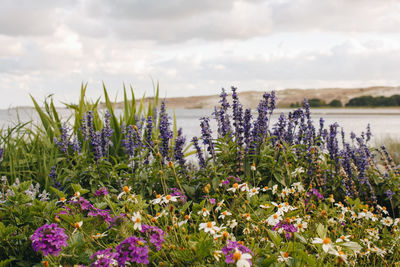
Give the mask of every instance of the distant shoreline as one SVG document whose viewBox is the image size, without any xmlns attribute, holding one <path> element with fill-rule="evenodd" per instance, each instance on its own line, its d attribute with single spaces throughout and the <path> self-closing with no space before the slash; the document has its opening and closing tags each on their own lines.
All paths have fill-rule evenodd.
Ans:
<svg viewBox="0 0 400 267">
<path fill-rule="evenodd" d="M 373 86 L 375 87 L 357 88 L 332 88 L 310 89 L 292 89 L 276 90 L 277 104 L 277 108 L 291 108 L 290 105 L 297 102 L 301 103 L 304 98 L 310 99 L 317 98 L 322 100 L 328 103 L 333 100 L 340 100 L 344 105 L 352 98 L 369 95 L 374 96 L 384 96 L 388 97 L 396 94 L 400 94 L 400 86 L 395 87 L 383 86 Z M 176 97 L 171 97 L 165 98 L 168 108 L 197 109 L 213 109 L 214 107 L 219 105 L 219 96 L 220 90 L 218 94 L 202 96 Z M 243 104 L 244 108 L 256 108 L 263 94 L 271 91 L 243 91 L 242 93 L 238 87 L 238 94 L 240 102 Z M 350 109 L 377 109 L 393 109 L 400 108 L 395 106 L 391 107 L 375 107 L 366 106 L 362 107 L 320 107 L 322 108 L 341 109 L 345 108 Z M 13 107 L 6 109 L 0 109 L 3 110 L 18 109 L 20 110 L 33 108 L 28 106 L 21 106 L 19 107 Z M 114 108 L 122 108 L 124 103 L 118 102 L 113 104 Z M 147 97 L 143 100 L 147 103 L 155 97 Z M 228 100 L 231 101 L 231 94 L 228 95 Z M 104 107 L 105 103 L 100 103 L 99 106 Z M 136 99 L 137 103 L 142 99 Z M 230 93 L 230 89 L 225 92 Z M 318 107 L 313 107 L 313 109 L 318 109 Z"/>
</svg>

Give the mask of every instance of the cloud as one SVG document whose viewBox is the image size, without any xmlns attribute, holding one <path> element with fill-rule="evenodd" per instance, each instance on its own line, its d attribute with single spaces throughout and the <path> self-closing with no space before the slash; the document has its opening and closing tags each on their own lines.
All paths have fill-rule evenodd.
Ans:
<svg viewBox="0 0 400 267">
<path fill-rule="evenodd" d="M 1 2 L 0 17 L 0 34 L 12 36 L 42 36 L 51 35 L 62 22 L 62 14 L 64 8 L 73 7 L 75 4 L 75 0 L 70 1 L 64 0 L 46 0 L 40 1 L 18 0 L 4 0 Z"/>
<path fill-rule="evenodd" d="M 238 85 L 243 90 L 294 87 L 361 86 L 379 84 L 393 85 L 400 84 L 400 73 L 396 65 L 400 61 L 399 2 L 394 0 L 356 0 L 352 1 L 342 0 L 325 1 L 303 0 L 294 1 L 282 0 L 246 0 L 196 1 L 172 0 L 166 4 L 161 1 L 84 0 L 80 1 L 55 0 L 32 1 L 24 0 L 4 0 L 0 12 L 0 91 L 5 96 L 0 99 L 0 107 L 20 104 L 30 104 L 29 92 L 40 99 L 50 93 L 56 93 L 58 99 L 72 101 L 78 97 L 81 82 L 89 82 L 88 94 L 94 98 L 101 95 L 101 81 L 105 82 L 114 94 L 121 89 L 123 83 L 133 84 L 139 95 L 152 92 L 152 78 L 160 81 L 163 95 L 170 96 L 204 94 L 213 94 L 222 86 Z"/>
</svg>

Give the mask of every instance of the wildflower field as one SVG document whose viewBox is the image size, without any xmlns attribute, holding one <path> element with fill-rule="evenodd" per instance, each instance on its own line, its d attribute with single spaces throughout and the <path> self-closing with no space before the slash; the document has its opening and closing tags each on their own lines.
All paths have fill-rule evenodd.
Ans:
<svg viewBox="0 0 400 267">
<path fill-rule="evenodd" d="M 136 101 L 132 90 L 124 90 L 124 109 L 120 112 L 115 111 L 104 88 L 105 109 L 100 109 L 99 102 L 86 101 L 84 85 L 79 103 L 65 105 L 74 113 L 68 120 L 62 121 L 50 97 L 42 105 L 32 99 L 40 118 L 40 124 L 22 123 L 0 130 L 0 266 L 127 266 L 131 265 L 174 266 L 400 266 L 400 171 L 384 147 L 375 148 L 370 145 L 371 133 L 368 125 L 360 136 L 343 132 L 338 124 L 325 125 L 322 117 L 318 126 L 313 124 L 308 103 L 286 115 L 282 114 L 276 124 L 270 121 L 276 102 L 274 92 L 264 94 L 256 111 L 243 108 L 234 86 L 230 97 L 223 89 L 213 114 L 199 120 L 199 136 L 187 141 L 184 132 L 166 112 L 166 103 L 158 100 L 158 89 L 152 102 Z M 218 129 L 213 133 L 210 127 L 210 120 L 217 120 Z"/>
</svg>

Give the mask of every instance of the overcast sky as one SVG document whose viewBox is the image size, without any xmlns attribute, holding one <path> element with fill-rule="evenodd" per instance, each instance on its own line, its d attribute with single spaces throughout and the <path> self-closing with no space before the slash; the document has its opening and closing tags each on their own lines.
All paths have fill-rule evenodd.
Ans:
<svg viewBox="0 0 400 267">
<path fill-rule="evenodd" d="M 121 96 L 123 83 L 133 86 L 137 95 L 152 95 L 153 89 L 152 81 L 159 81 L 162 96 L 180 96 L 218 94 L 221 87 L 238 86 L 240 91 L 293 88 L 350 87 L 381 85 L 400 85 L 400 1 L 396 0 L 232 0 L 76 0 L 0 0 L 0 109 L 20 105 L 31 105 L 30 94 L 42 101 L 46 95 L 54 94 L 57 101 L 77 102 L 81 83 L 88 82 L 88 95 L 94 99 L 102 95 L 101 84 L 103 80 L 112 96 Z"/>
</svg>

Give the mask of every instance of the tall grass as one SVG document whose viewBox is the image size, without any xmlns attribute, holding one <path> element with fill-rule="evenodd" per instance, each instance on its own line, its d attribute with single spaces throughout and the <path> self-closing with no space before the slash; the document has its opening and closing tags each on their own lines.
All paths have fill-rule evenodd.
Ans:
<svg viewBox="0 0 400 267">
<path fill-rule="evenodd" d="M 52 166 L 59 165 L 66 167 L 70 165 L 69 161 L 64 154 L 60 153 L 58 147 L 54 145 L 54 139 L 60 136 L 63 125 L 60 115 L 56 108 L 52 97 L 46 98 L 42 104 L 31 96 L 34 107 L 40 119 L 38 125 L 32 122 L 18 123 L 16 126 L 4 128 L 0 130 L 0 146 L 4 148 L 4 157 L 0 171 L 0 176 L 6 176 L 12 184 L 17 178 L 21 180 L 34 180 L 47 187 L 52 184 L 49 180 L 49 174 Z M 82 126 L 82 120 L 87 112 L 92 111 L 94 120 L 94 128 L 98 130 L 104 127 L 102 118 L 106 109 L 111 113 L 110 124 L 114 131 L 111 141 L 113 145 L 110 149 L 110 154 L 113 158 L 124 157 L 125 152 L 121 146 L 123 135 L 121 131 L 121 125 L 136 125 L 138 119 L 151 116 L 155 117 L 156 108 L 159 104 L 159 86 L 158 82 L 154 89 L 154 96 L 147 101 L 144 95 L 138 102 L 131 86 L 128 90 L 124 85 L 123 92 L 124 98 L 121 110 L 116 111 L 105 86 L 103 83 L 103 89 L 104 105 L 101 105 L 100 98 L 94 101 L 88 100 L 86 97 L 87 84 L 82 84 L 81 88 L 79 101 L 75 104 L 64 103 L 64 105 L 72 114 L 66 121 L 71 130 L 71 134 L 76 134 L 82 140 L 80 129 Z M 82 150 L 88 150 L 87 144 L 82 144 Z M 159 135 L 155 131 L 154 136 Z"/>
</svg>

